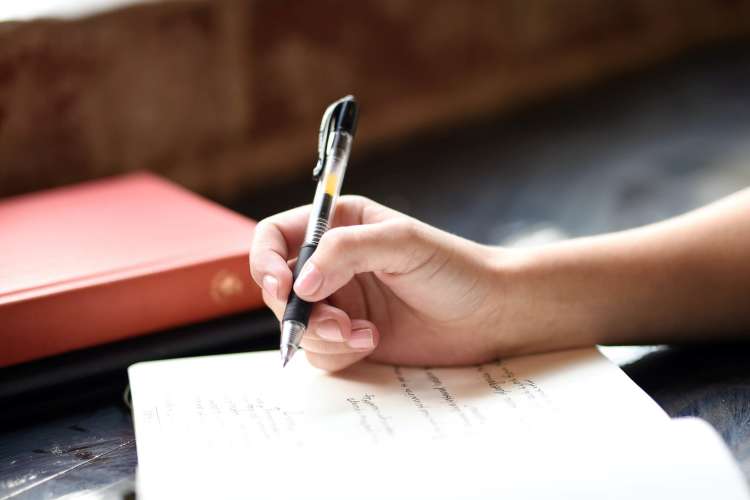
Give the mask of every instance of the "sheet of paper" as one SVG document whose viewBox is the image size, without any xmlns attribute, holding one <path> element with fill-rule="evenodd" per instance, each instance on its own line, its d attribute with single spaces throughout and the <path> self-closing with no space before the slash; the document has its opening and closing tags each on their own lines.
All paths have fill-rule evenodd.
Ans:
<svg viewBox="0 0 750 500">
<path fill-rule="evenodd" d="M 552 426 L 539 428 L 533 433 L 508 433 L 503 438 L 491 437 L 426 442 L 418 446 L 341 447 L 338 443 L 327 447 L 305 448 L 290 454 L 289 449 L 267 448 L 249 450 L 243 455 L 231 455 L 218 459 L 213 453 L 214 465 L 197 465 L 184 457 L 166 456 L 160 467 L 138 468 L 138 500 L 178 498 L 349 500 L 356 499 L 378 500 L 387 499 L 473 500 L 488 499 L 537 500 L 556 498 L 583 500 L 704 500 L 708 498 L 727 500 L 749 500 L 748 492 L 744 477 L 717 433 L 705 422 L 695 419 L 682 419 L 673 422 L 661 421 L 640 429 L 596 426 L 583 428 Z"/>
<path fill-rule="evenodd" d="M 466 482 L 477 487 L 465 498 L 483 498 L 487 492 L 501 492 L 498 473 L 505 482 L 528 476 L 527 467 L 543 478 L 550 474 L 546 467 L 567 470 L 585 457 L 587 446 L 595 457 L 612 448 L 612 428 L 620 438 L 627 429 L 650 429 L 670 423 L 665 413 L 616 366 L 604 358 L 595 348 L 515 358 L 479 366 L 458 368 L 411 368 L 362 363 L 336 375 L 327 374 L 310 367 L 301 356 L 282 371 L 276 351 L 142 363 L 129 368 L 139 462 L 139 493 L 148 498 L 158 498 L 169 490 L 184 487 L 183 495 L 235 498 L 325 498 L 377 497 L 447 498 Z M 396 488 L 390 480 L 407 483 Z"/>
<path fill-rule="evenodd" d="M 186 436 L 191 436 L 191 446 L 218 450 L 275 445 L 306 446 L 340 441 L 374 443 L 434 440 L 475 433 L 504 432 L 540 425 L 539 421 L 568 417 L 581 421 L 622 421 L 667 419 L 666 414 L 617 367 L 592 348 L 524 357 L 473 367 L 451 368 L 412 368 L 360 363 L 341 373 L 327 374 L 309 366 L 303 356 L 281 370 L 277 351 L 196 358 L 137 364 L 129 369 L 140 458 L 142 462 L 159 448 L 179 449 Z"/>
</svg>

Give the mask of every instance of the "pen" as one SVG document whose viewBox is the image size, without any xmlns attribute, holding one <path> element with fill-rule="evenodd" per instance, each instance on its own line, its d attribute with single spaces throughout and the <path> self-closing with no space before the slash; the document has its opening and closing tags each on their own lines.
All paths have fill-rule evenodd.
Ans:
<svg viewBox="0 0 750 500">
<path fill-rule="evenodd" d="M 357 122 L 358 110 L 356 99 L 351 94 L 331 104 L 324 112 L 320 127 L 318 145 L 318 161 L 313 171 L 313 180 L 317 181 L 316 192 L 307 225 L 306 232 L 293 273 L 293 280 L 296 280 L 304 265 L 316 249 L 321 238 L 327 230 L 334 215 L 336 203 L 345 173 Z M 280 347 L 282 366 L 286 366 L 298 349 L 308 324 L 312 304 L 301 299 L 291 290 L 281 324 L 281 340 Z"/>
</svg>

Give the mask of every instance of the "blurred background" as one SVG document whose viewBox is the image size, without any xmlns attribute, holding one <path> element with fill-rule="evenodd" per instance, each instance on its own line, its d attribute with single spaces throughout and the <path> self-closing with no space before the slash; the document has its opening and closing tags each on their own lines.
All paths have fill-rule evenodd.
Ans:
<svg viewBox="0 0 750 500">
<path fill-rule="evenodd" d="M 138 169 L 151 170 L 257 219 L 310 200 L 314 188 L 308 181 L 316 156 L 317 127 L 326 104 L 350 92 L 357 96 L 363 106 L 345 191 L 361 193 L 449 230 L 485 242 L 520 245 L 632 226 L 670 216 L 738 189 L 750 182 L 750 0 L 642 0 L 374 1 L 194 0 L 188 1 L 40 0 L 0 3 L 0 196 L 8 196 Z"/>
</svg>

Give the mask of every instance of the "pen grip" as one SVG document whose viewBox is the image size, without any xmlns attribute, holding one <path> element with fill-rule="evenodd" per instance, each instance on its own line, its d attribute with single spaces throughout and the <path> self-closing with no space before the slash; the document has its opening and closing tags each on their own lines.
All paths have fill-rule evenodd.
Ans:
<svg viewBox="0 0 750 500">
<path fill-rule="evenodd" d="M 292 289 L 289 296 L 283 317 L 283 321 L 291 320 L 299 322 L 307 326 L 313 303 L 300 299 Z M 300 248 L 299 254 L 293 274 L 293 284 L 299 275 L 304 265 L 316 249 L 317 245 L 311 244 L 307 244 Z"/>
</svg>

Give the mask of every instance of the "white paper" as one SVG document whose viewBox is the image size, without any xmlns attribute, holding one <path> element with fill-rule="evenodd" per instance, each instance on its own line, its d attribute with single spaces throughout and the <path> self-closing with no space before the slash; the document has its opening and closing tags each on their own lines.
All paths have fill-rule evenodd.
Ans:
<svg viewBox="0 0 750 500">
<path fill-rule="evenodd" d="M 459 368 L 410 368 L 362 363 L 334 376 L 308 366 L 302 356 L 282 371 L 277 351 L 208 357 L 137 364 L 129 368 L 139 460 L 139 493 L 147 498 L 159 498 L 169 491 L 179 491 L 181 496 L 243 498 L 394 498 L 482 498 L 515 491 L 517 481 L 543 480 L 538 488 L 523 489 L 543 497 L 547 482 L 569 484 L 580 498 L 589 486 L 601 496 L 610 479 L 591 481 L 586 472 L 602 475 L 602 463 L 626 467 L 640 449 L 653 466 L 670 457 L 684 461 L 685 453 L 675 458 L 666 444 L 649 451 L 650 442 L 616 439 L 669 425 L 665 413 L 616 367 L 593 348 L 517 358 L 479 366 Z M 726 467 L 703 474 L 737 478 L 738 470 L 714 435 L 710 461 L 722 456 Z M 678 477 L 664 480 L 673 485 Z M 571 475 L 571 468 L 584 476 Z"/>
</svg>

